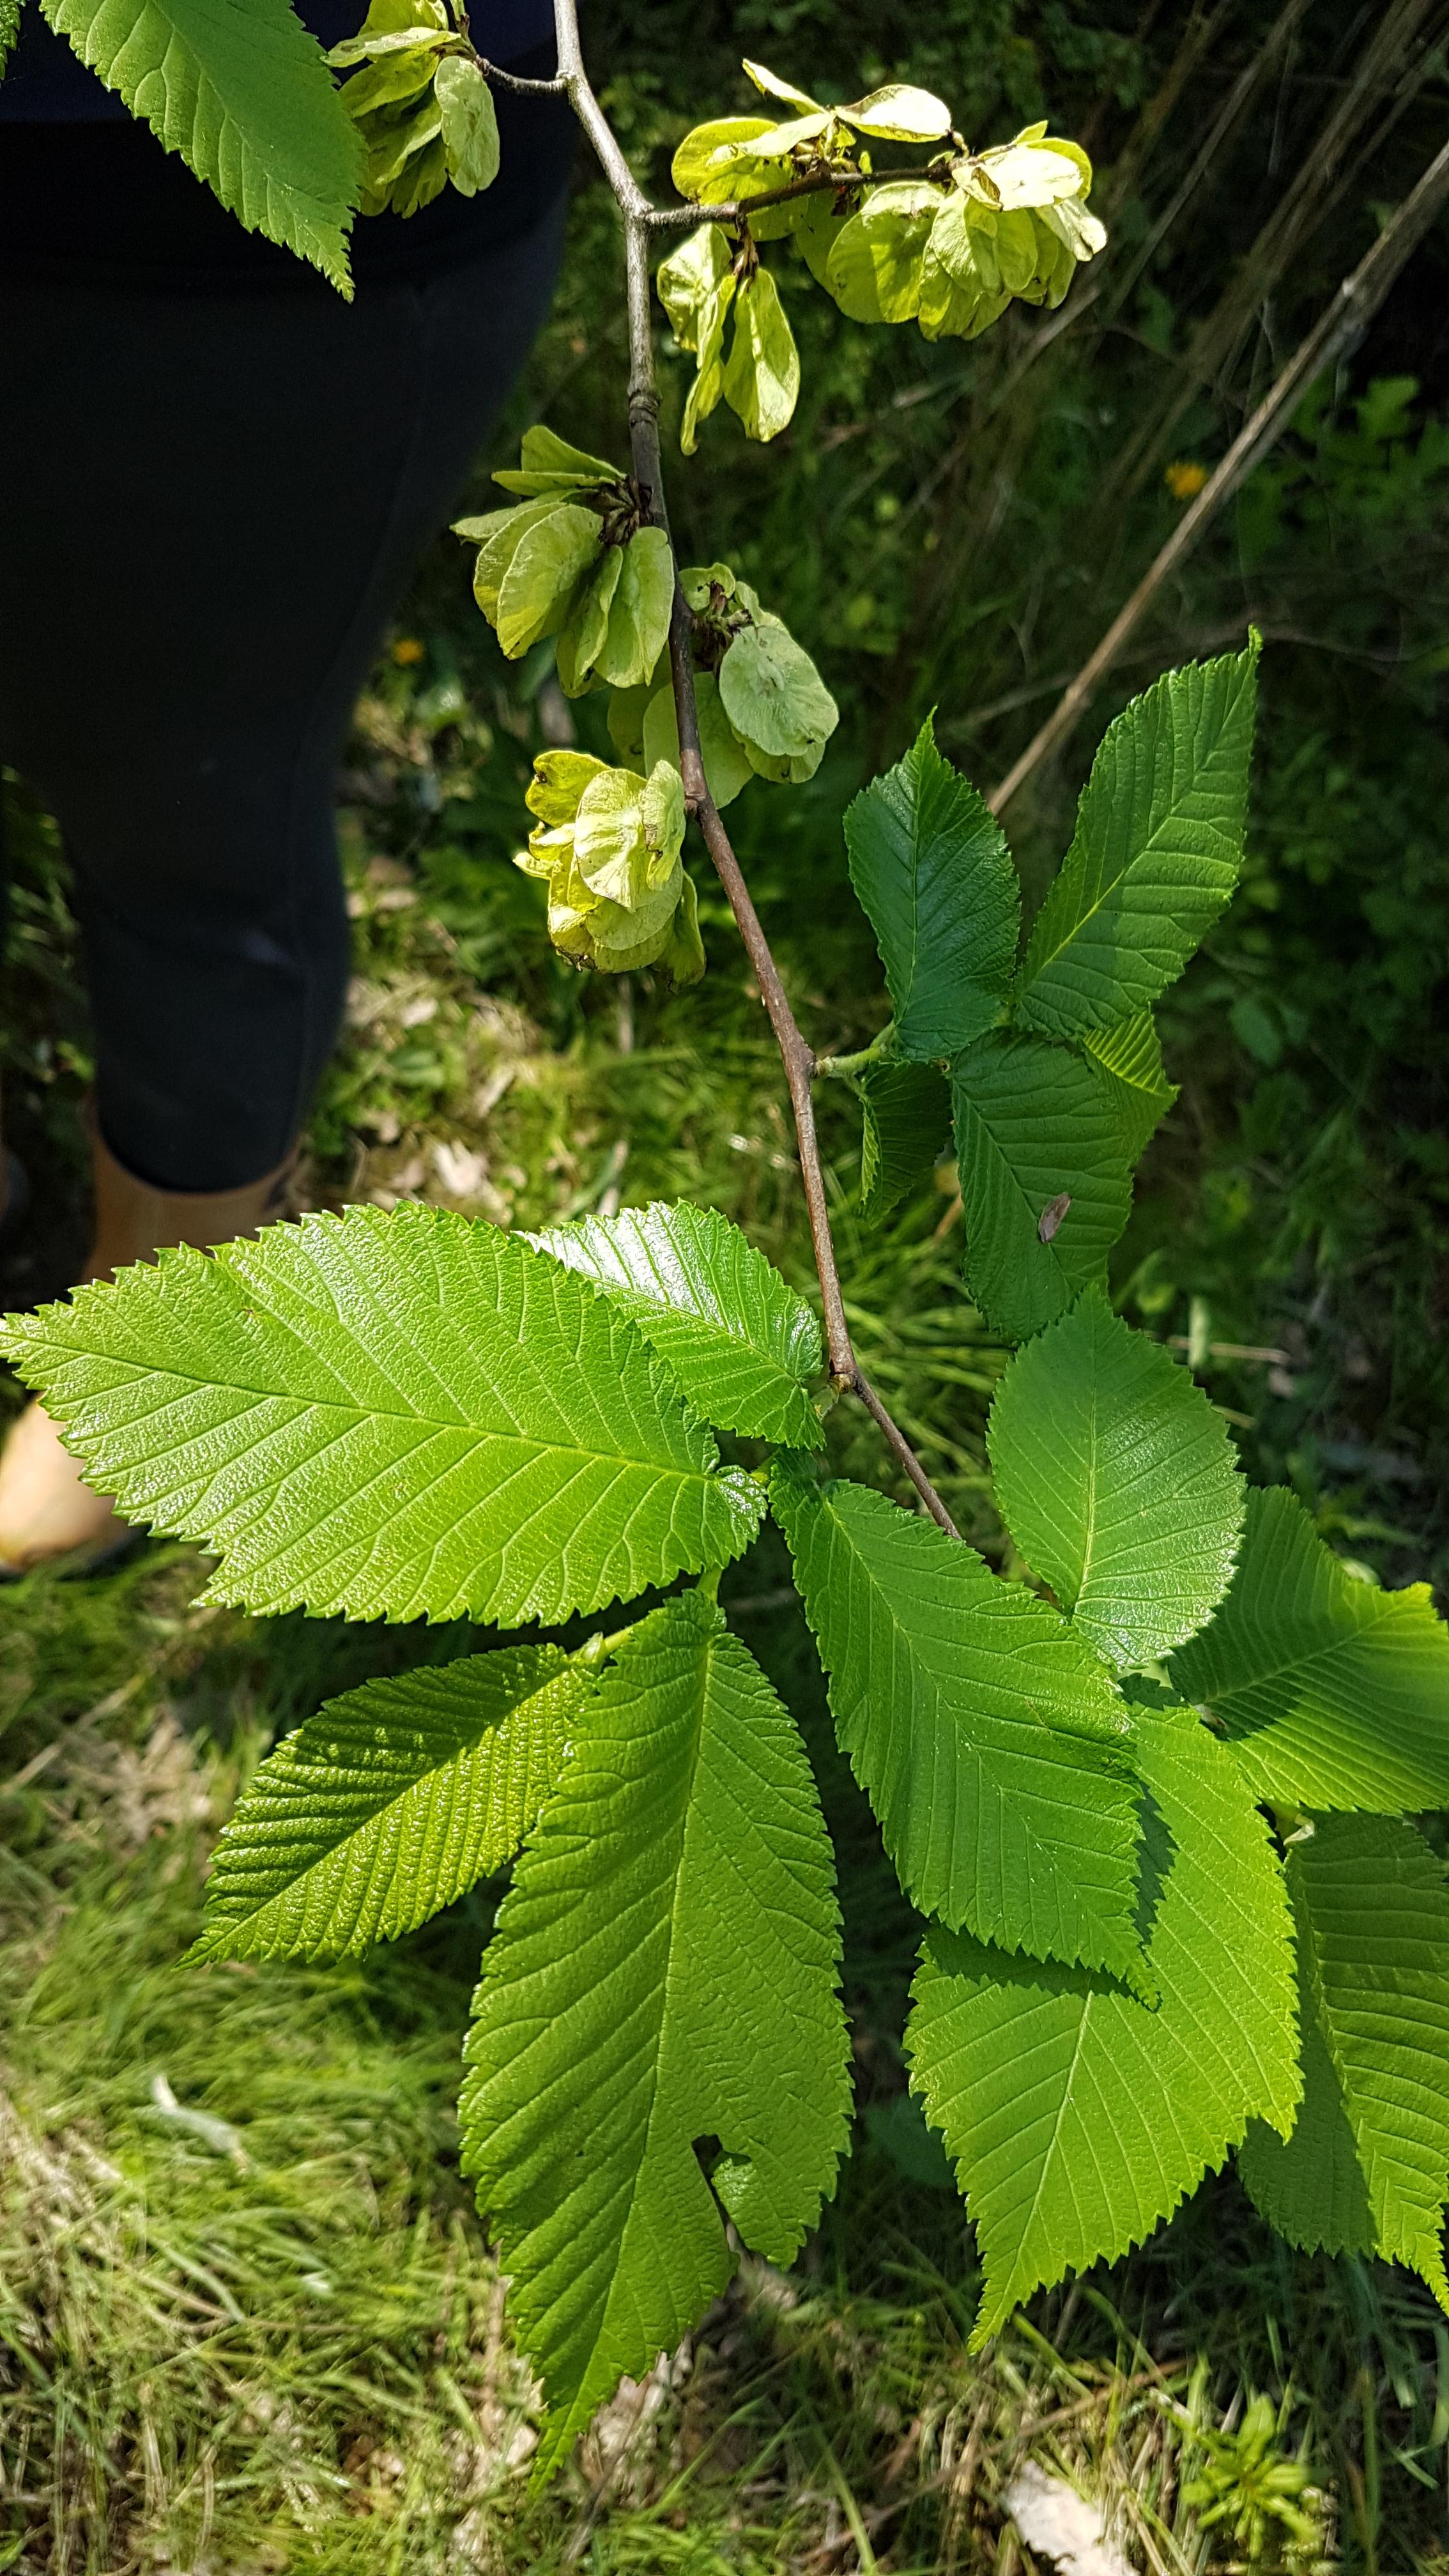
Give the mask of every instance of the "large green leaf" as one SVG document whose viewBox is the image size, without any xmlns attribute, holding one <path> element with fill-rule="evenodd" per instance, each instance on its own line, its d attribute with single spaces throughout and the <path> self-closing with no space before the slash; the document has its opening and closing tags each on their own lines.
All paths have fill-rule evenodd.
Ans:
<svg viewBox="0 0 1449 2576">
<path fill-rule="evenodd" d="M 1449 1635 L 1424 1584 L 1389 1593 L 1353 1575 L 1317 1536 L 1310 1517 L 1289 1489 L 1277 1488 L 1250 1493 L 1239 1571 L 1209 1627 L 1171 1657 L 1172 1680 L 1184 1698 L 1212 1710 L 1255 1794 L 1269 1801 L 1321 1809 L 1415 1810 L 1449 1803 Z"/>
<path fill-rule="evenodd" d="M 1239 2154 L 1243 2177 L 1264 2215 L 1299 2247 L 1376 2252 L 1414 2268 L 1449 2308 L 1442 2247 L 1443 2206 L 1449 2186 L 1449 1897 L 1442 1865 L 1413 1826 L 1385 1816 L 1327 1816 L 1289 1854 L 1289 1876 L 1298 1924 L 1303 2002 L 1305 2099 L 1287 2144 L 1255 2124 Z"/>
<path fill-rule="evenodd" d="M 874 1809 L 903 1887 L 921 1909 L 1010 1947 L 1137 1975 L 1141 1962 L 1135 1919 L 1137 1808 L 1127 1715 L 1106 1673 L 1059 1615 L 1026 1588 L 997 1579 L 973 1550 L 870 1490 L 843 1480 L 823 1487 L 788 1461 L 775 1470 L 771 1493 L 826 1673 L 837 1734 Z"/>
<path fill-rule="evenodd" d="M 1082 1287 L 1105 1276 L 1108 1253 L 1125 1226 L 1130 1207 L 1130 1172 L 1115 1104 L 1102 1077 L 1090 1063 L 1062 1047 L 992 1033 L 958 1056 L 952 1067 L 955 1132 L 966 1232 L 965 1276 L 969 1293 L 989 1323 L 1011 1338 L 1025 1339 L 1066 1310 Z"/>
<path fill-rule="evenodd" d="M 905 1057 L 924 1061 L 951 1056 L 1001 1018 L 1009 991 L 1019 929 L 1020 897 L 1017 877 L 1001 828 L 973 786 L 938 753 L 930 719 L 903 760 L 856 797 L 844 820 L 852 883 L 875 931 L 894 1008 L 897 1044 Z"/>
<path fill-rule="evenodd" d="M 1154 2010 L 1081 1971 L 1006 1958 L 964 1935 L 928 1930 L 906 2034 L 913 2083 L 954 2159 L 976 2229 L 987 2280 L 972 2342 L 982 2344 L 1037 2284 L 1125 2251 L 1154 2228 L 1260 2117 L 1288 2131 L 1299 2092 L 1291 1925 L 1286 1893 L 1267 1829 L 1231 1761 L 1194 1718 L 1170 1713 L 1142 1723 L 1137 1754 L 1149 1798 L 1141 1909 L 1159 2001 Z"/>
<path fill-rule="evenodd" d="M 451 1214 L 407 1203 L 390 1216 L 369 1208 L 277 1226 L 208 1258 L 185 1247 L 6 1325 L 0 1346 L 62 1424 L 89 1476 L 131 1519 L 203 1542 L 221 1557 L 207 1597 L 257 1610 L 552 1621 L 738 1554 L 759 1522 L 758 1490 L 740 1470 L 718 1472 L 714 1441 L 689 1415 L 629 1317 L 519 1239 Z"/>
<path fill-rule="evenodd" d="M 879 1224 L 934 1168 L 951 1132 L 951 1095 L 945 1080 L 934 1065 L 883 1061 L 865 1067 L 858 1078 L 863 1110 L 860 1211 L 867 1224 Z"/>
<path fill-rule="evenodd" d="M 1094 1287 L 1070 1311 L 1017 1355 L 998 1386 L 990 1419 L 989 1446 L 998 1502 L 1019 1549 L 1097 1650 L 1119 1670 L 1148 1662 L 1199 1630 L 1229 1586 L 1243 1523 L 1244 1492 L 1225 1426 L 1201 1390 L 1160 1344 L 1130 1330 Z"/>
<path fill-rule="evenodd" d="M 821 1421 L 805 1388 L 822 1366 L 819 1324 L 811 1309 L 733 1224 L 717 1210 L 655 1204 L 607 1219 L 594 1217 L 527 1238 L 569 1268 L 590 1279 L 631 1317 L 670 1369 L 701 1418 L 738 1432 L 797 1445 L 819 1445 Z"/>
<path fill-rule="evenodd" d="M 329 1703 L 282 1742 L 265 1762 L 221 1837 L 207 1885 L 203 1930 L 190 1959 L 337 1956 L 410 1931 L 511 1858 L 557 1779 L 594 1683 L 591 1672 L 554 1645 L 507 1649 L 368 1683 Z"/>
<path fill-rule="evenodd" d="M 1241 869 L 1259 648 L 1256 638 L 1245 652 L 1168 673 L 1124 710 L 1103 738 L 1080 804 L 1074 840 L 1034 924 L 1018 987 L 1014 1014 L 1022 1027 L 1057 1036 L 1111 1027 L 1145 1008 L 1174 980 L 1229 900 Z"/>
<path fill-rule="evenodd" d="M 1160 1121 L 1178 1097 L 1178 1087 L 1168 1080 L 1156 1028 L 1150 1012 L 1145 1010 L 1110 1029 L 1083 1032 L 1083 1044 L 1100 1071 L 1117 1109 L 1123 1144 L 1129 1164 L 1134 1166 Z"/>
<path fill-rule="evenodd" d="M 360 195 L 363 155 L 358 133 L 342 105 L 320 46 L 286 0 L 40 0 L 46 17 L 91 68 L 214 193 L 247 230 L 258 230 L 311 263 L 350 295 L 345 237 Z"/>
<path fill-rule="evenodd" d="M 849 2051 L 836 1981 L 840 1942 L 830 1849 L 800 1737 L 756 1664 L 697 1593 L 671 1602 L 640 1624 L 604 1679 L 569 1765 L 523 1854 L 484 1963 L 460 2109 L 466 2167 L 496 2230 L 515 2332 L 551 2403 L 540 2465 L 551 2466 L 625 2371 L 638 2378 L 693 2325 L 733 2270 L 716 2198 L 749 2248 L 788 2263 L 829 2190 L 846 2138 Z M 706 2180 L 700 2141 L 719 2142 Z"/>
</svg>

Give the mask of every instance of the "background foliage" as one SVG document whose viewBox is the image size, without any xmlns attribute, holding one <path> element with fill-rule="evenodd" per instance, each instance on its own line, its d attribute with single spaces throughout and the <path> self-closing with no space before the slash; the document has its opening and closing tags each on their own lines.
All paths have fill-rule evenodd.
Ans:
<svg viewBox="0 0 1449 2576">
<path fill-rule="evenodd" d="M 470 1640 L 195 1613 L 196 1561 L 166 1549 L 83 1591 L 35 1579 L 0 1605 L 0 1903 L 15 1941 L 0 2003 L 7 2160 L 0 2195 L 1 2561 L 35 2568 L 539 2566 L 743 2568 L 998 2565 L 1002 2488 L 1027 2449 L 1124 2505 L 1126 2536 L 1170 2566 L 1271 2557 L 1287 2527 L 1269 2511 L 1233 2530 L 1272 2463 L 1303 2457 L 1324 2497 L 1306 2553 L 1385 2570 L 1442 2564 L 1449 2349 L 1426 2295 L 1380 2269 L 1293 2259 L 1224 2184 L 1139 2257 L 1027 2312 L 989 2361 L 966 2361 L 975 2257 L 902 2094 L 897 2037 L 913 1943 L 867 1821 L 819 1725 L 819 1674 L 768 1537 L 724 1582 L 730 1616 L 812 1730 L 846 1878 L 847 1979 L 868 2151 L 790 2282 L 754 2271 L 700 2337 L 689 2371 L 604 2426 L 571 2494 L 532 2520 L 510 2498 L 528 2413 L 465 2189 L 448 2178 L 456 2052 L 485 1917 L 479 1899 L 349 1972 L 228 1968 L 228 2007 L 169 1969 L 195 1927 L 202 1853 L 257 1750 L 332 1689 Z M 786 799 L 748 788 L 731 821 L 808 1035 L 837 1051 L 864 1043 L 885 1015 L 865 925 L 847 901 L 841 811 L 935 705 L 941 746 L 989 787 L 1084 656 L 1241 416 L 1441 138 L 1443 10 L 1306 0 L 1282 10 L 942 0 L 929 16 L 878 0 L 658 0 L 591 10 L 587 44 L 633 157 L 662 187 L 670 149 L 702 111 L 746 105 L 737 57 L 759 50 L 830 97 L 900 73 L 944 90 L 984 142 L 1045 111 L 1094 150 L 1113 247 L 1050 325 L 1017 313 L 971 348 L 851 330 L 819 294 L 794 297 L 806 392 L 789 437 L 764 454 L 723 418 L 671 488 L 683 556 L 731 560 L 814 651 L 845 718 L 818 778 Z M 1161 1013 L 1181 1106 L 1149 1151 L 1114 1277 L 1132 1318 L 1185 1345 L 1258 1481 L 1291 1481 L 1335 1544 L 1395 1583 L 1447 1572 L 1444 1310 L 1449 1274 L 1446 484 L 1449 458 L 1442 225 L 1359 347 L 1168 592 L 1064 757 L 1010 812 L 1013 842 L 1041 884 L 1106 718 L 1160 668 L 1264 629 L 1260 750 L 1245 888 Z M 710 975 L 686 1006 L 576 977 L 547 950 L 536 891 L 510 868 L 530 756 L 564 720 L 546 652 L 505 667 L 468 597 L 466 556 L 446 540 L 428 563 L 359 717 L 344 805 L 358 950 L 349 1038 L 317 1114 L 308 1185 L 314 1201 L 420 1194 L 521 1225 L 685 1193 L 729 1211 L 803 1285 L 811 1270 L 775 1059 L 721 900 L 699 879 Z M 1009 1565 L 984 1478 L 984 1411 L 1003 1358 L 964 1300 L 949 1170 L 874 1233 L 853 1217 L 859 1112 L 838 1085 L 821 1104 L 859 1350 L 974 1543 Z M 6 1035 L 7 1126 L 36 1171 L 77 1176 L 86 1037 L 54 835 L 16 787 L 6 799 L 16 874 Z M 538 410 L 589 449 L 620 454 L 624 358 L 613 206 L 582 170 L 567 272 L 527 390 L 484 462 L 500 461 Z M 7 1305 L 55 1293 L 80 1245 L 79 1191 L 50 1198 L 3 1278 Z M 874 1433 L 835 1416 L 837 1465 L 885 1484 Z M 671 429 L 690 375 L 665 351 Z"/>
</svg>

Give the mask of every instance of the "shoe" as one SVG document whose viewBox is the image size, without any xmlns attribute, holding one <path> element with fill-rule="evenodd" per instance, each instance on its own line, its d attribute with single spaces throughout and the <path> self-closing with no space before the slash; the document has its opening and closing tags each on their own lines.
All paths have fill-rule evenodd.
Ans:
<svg viewBox="0 0 1449 2576">
<path fill-rule="evenodd" d="M 33 1401 L 15 1423 L 0 1459 L 0 1581 L 17 1579 L 40 1565 L 73 1558 L 75 1571 L 94 1571 L 130 1543 L 134 1535 L 109 1499 L 90 1490 L 43 1406 Z M 164 1193 L 130 1175 L 93 1135 L 96 1235 L 84 1279 L 111 1280 L 119 1269 L 153 1257 L 159 1249 L 186 1243 L 205 1250 L 254 1232 L 287 1212 L 292 1160 L 242 1190 L 214 1194 Z"/>
</svg>

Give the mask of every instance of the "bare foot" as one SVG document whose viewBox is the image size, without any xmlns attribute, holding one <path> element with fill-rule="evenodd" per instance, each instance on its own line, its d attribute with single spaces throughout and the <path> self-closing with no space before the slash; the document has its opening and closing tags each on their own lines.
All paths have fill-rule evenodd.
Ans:
<svg viewBox="0 0 1449 2576">
<path fill-rule="evenodd" d="M 62 1446 L 56 1427 L 38 1403 L 32 1403 L 15 1423 L 0 1459 L 0 1572 L 22 1573 L 45 1561 L 80 1551 L 93 1556 L 123 1537 L 125 1528 L 110 1499 L 97 1495 L 82 1483 L 79 1465 Z"/>
</svg>

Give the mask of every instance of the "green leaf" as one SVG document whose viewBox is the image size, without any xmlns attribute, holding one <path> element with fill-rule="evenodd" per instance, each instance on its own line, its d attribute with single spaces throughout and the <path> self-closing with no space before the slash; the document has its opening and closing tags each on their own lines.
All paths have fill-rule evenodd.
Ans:
<svg viewBox="0 0 1449 2576">
<path fill-rule="evenodd" d="M 955 1134 L 966 1230 L 965 1278 L 972 1299 L 996 1330 L 1024 1340 L 1063 1312 L 1083 1287 L 1104 1278 L 1108 1254 L 1127 1222 L 1131 1179 L 1114 1102 L 1094 1066 L 1061 1047 L 989 1033 L 957 1057 L 952 1066 Z"/>
<path fill-rule="evenodd" d="M 257 230 L 318 268 L 345 295 L 351 295 L 345 240 L 362 184 L 363 153 L 319 45 L 285 0 L 110 0 L 41 0 L 48 22 L 140 120 L 206 184 L 247 231 Z"/>
<path fill-rule="evenodd" d="M 3 78 L 6 64 L 19 32 L 21 0 L 0 0 L 0 78 Z"/>
<path fill-rule="evenodd" d="M 735 293 L 733 336 L 721 379 L 724 398 L 740 418 L 747 437 L 760 442 L 772 441 L 789 423 L 799 396 L 800 372 L 797 347 L 772 273 L 759 267 L 752 278 L 741 281 Z"/>
<path fill-rule="evenodd" d="M 543 424 L 536 424 L 522 434 L 520 468 L 494 471 L 492 480 L 506 490 L 530 497 L 585 491 L 624 483 L 620 469 L 610 462 L 571 445 Z"/>
<path fill-rule="evenodd" d="M 1159 2003 L 1152 2009 L 1078 1970 L 1004 1958 L 962 1934 L 928 1930 L 905 2042 L 929 2122 L 943 2132 L 974 2222 L 987 2278 L 972 2342 L 979 2349 L 1037 2284 L 1121 2253 L 1146 2236 L 1241 2138 L 1253 2116 L 1289 2130 L 1299 2094 L 1289 1902 L 1265 1824 L 1227 1756 L 1194 1719 L 1167 1714 L 1140 1727 L 1139 1768 L 1150 1795 L 1143 1867 L 1143 1920 Z"/>
<path fill-rule="evenodd" d="M 1288 1489 L 1250 1492 L 1240 1564 L 1232 1585 L 1209 1627 L 1171 1658 L 1172 1682 L 1186 1700 L 1211 1709 L 1257 1797 L 1319 1809 L 1413 1810 L 1449 1804 L 1449 1633 L 1434 1611 L 1428 1585 L 1387 1592 L 1358 1578 L 1319 1540 L 1308 1513 Z"/>
<path fill-rule="evenodd" d="M 759 1492 L 738 1469 L 718 1473 L 714 1441 L 689 1417 L 631 1321 L 521 1240 L 447 1212 L 405 1203 L 390 1216 L 365 1208 L 278 1225 L 209 1257 L 183 1247 L 6 1325 L 0 1346 L 59 1421 L 90 1479 L 132 1520 L 204 1543 L 221 1557 L 206 1598 L 266 1612 L 554 1621 L 737 1555 L 759 1524 Z"/>
<path fill-rule="evenodd" d="M 724 809 L 755 774 L 750 762 L 721 705 L 716 678 L 707 670 L 693 674 L 701 751 L 708 785 L 717 807 Z M 647 700 L 642 724 L 641 755 L 649 766 L 662 759 L 679 767 L 680 747 L 672 681 L 668 679 Z M 615 730 L 611 706 L 610 727 Z"/>
<path fill-rule="evenodd" d="M 1179 974 L 1232 895 L 1242 863 L 1259 645 L 1256 638 L 1244 653 L 1170 672 L 1126 708 L 1104 736 L 1082 797 L 1073 843 L 1033 926 L 1014 1007 L 1021 1026 L 1055 1036 L 1111 1027 L 1150 1005 Z"/>
<path fill-rule="evenodd" d="M 592 685 L 595 664 L 608 636 L 610 610 L 620 579 L 624 558 L 621 548 L 604 548 L 596 571 L 584 580 L 558 636 L 555 659 L 559 681 L 566 694 L 576 697 Z"/>
<path fill-rule="evenodd" d="M 549 506 L 544 514 L 528 523 L 514 549 L 498 589 L 496 631 L 505 656 L 518 659 L 539 637 L 557 630 L 565 620 L 577 583 L 597 566 L 601 545 L 601 524 L 597 514 L 575 503 L 561 502 Z M 481 600 L 482 556 L 475 585 Z"/>
<path fill-rule="evenodd" d="M 625 2371 L 640 2379 L 725 2286 L 733 2266 L 713 2193 L 749 2247 L 776 2263 L 789 2262 L 830 2188 L 847 2135 L 848 2047 L 836 1982 L 840 1944 L 830 1848 L 805 1754 L 790 1718 L 717 1609 L 695 1593 L 671 1602 L 640 1624 L 604 1678 L 573 1757 L 522 1856 L 485 1960 L 460 2107 L 465 2163 L 496 2232 L 516 2337 L 543 2382 L 551 2411 L 538 2466 L 546 2474 Z M 696 2142 L 720 2142 L 707 2181 Z"/>
<path fill-rule="evenodd" d="M 817 762 L 838 721 L 838 709 L 811 660 L 777 617 L 765 612 L 737 634 L 721 660 L 717 679 L 721 704 L 736 734 L 773 758 Z"/>
<path fill-rule="evenodd" d="M 597 677 L 608 685 L 628 688 L 649 681 L 667 644 L 674 592 L 674 564 L 669 538 L 662 529 L 648 525 L 639 529 L 623 550 L 621 569 L 610 607 L 606 640 L 597 657 Z"/>
<path fill-rule="evenodd" d="M 865 205 L 838 228 L 829 252 L 825 284 L 846 317 L 862 324 L 894 324 L 914 319 L 919 311 L 924 251 L 940 201 L 939 191 L 921 183 L 908 182 L 874 189 Z"/>
<path fill-rule="evenodd" d="M 203 1931 L 187 1958 L 315 1958 L 354 1954 L 415 1928 L 510 1860 L 559 1776 L 594 1684 L 589 1669 L 548 1644 L 469 1656 L 444 1666 L 372 1681 L 330 1702 L 284 1740 L 263 1764 L 219 1841 L 207 1885 Z"/>
<path fill-rule="evenodd" d="M 1228 1588 L 1244 1522 L 1245 1494 L 1225 1425 L 1196 1383 L 1159 1343 L 1131 1330 L 1094 1287 L 1067 1313 L 1018 1354 L 999 1383 L 990 1416 L 989 1449 L 998 1502 L 1016 1544 L 1037 1575 L 1049 1583 L 1079 1631 L 1118 1670 L 1150 1662 L 1200 1629 Z"/>
<path fill-rule="evenodd" d="M 457 192 L 468 198 L 488 188 L 498 176 L 501 159 L 499 130 L 491 88 L 474 62 L 451 54 L 438 64 L 435 83 L 449 178 Z"/>
<path fill-rule="evenodd" d="M 1377 2253 L 1415 2269 L 1446 2308 L 1449 2300 L 1442 2250 L 1443 2205 L 1449 2185 L 1449 1896 L 1442 1865 L 1413 1826 L 1387 1817 L 1327 1816 L 1289 1854 L 1288 1872 L 1298 1923 L 1303 1996 L 1305 2100 L 1292 2136 L 1285 2145 L 1258 2126 L 1251 2129 L 1239 2158 L 1242 2176 L 1263 2214 L 1297 2246 Z"/>
<path fill-rule="evenodd" d="M 1009 993 L 1019 931 L 1020 889 L 1003 833 L 976 790 L 937 751 L 930 717 L 905 759 L 859 794 L 846 813 L 845 829 L 852 884 L 875 932 L 894 1009 L 897 1047 L 905 1057 L 925 1060 L 950 1056 L 988 1030 L 1001 1015 Z"/>
<path fill-rule="evenodd" d="M 1035 1957 L 1081 1960 L 1133 1977 L 1141 1965 L 1135 1921 L 1136 1792 L 1130 1769 L 1130 1724 L 1108 1676 L 1058 1614 L 1023 1586 L 1003 1582 L 964 1544 L 870 1490 L 844 1480 L 821 1487 L 801 1467 L 782 1464 L 771 1479 L 771 1507 L 787 1538 L 804 1604 L 825 1668 L 837 1735 L 874 1810 L 903 1887 L 920 1909 Z"/>
<path fill-rule="evenodd" d="M 805 1387 L 823 1366 L 819 1326 L 812 1310 L 730 1220 L 714 1209 L 655 1204 L 607 1218 L 592 1217 L 526 1239 L 596 1284 L 634 1321 L 674 1375 L 688 1401 L 702 1419 L 746 1435 L 812 1447 L 821 1441 L 821 1423 Z"/>
<path fill-rule="evenodd" d="M 934 1066 L 883 1061 L 863 1069 L 857 1080 L 863 1107 L 860 1213 L 867 1224 L 879 1224 L 933 1169 L 951 1133 L 951 1095 L 944 1078 Z"/>
<path fill-rule="evenodd" d="M 1156 1029 L 1150 1011 L 1144 1010 L 1111 1029 L 1084 1031 L 1082 1043 L 1103 1077 L 1116 1107 L 1123 1148 L 1129 1165 L 1134 1166 L 1161 1120 L 1179 1096 L 1178 1087 L 1167 1080 Z"/>
</svg>

